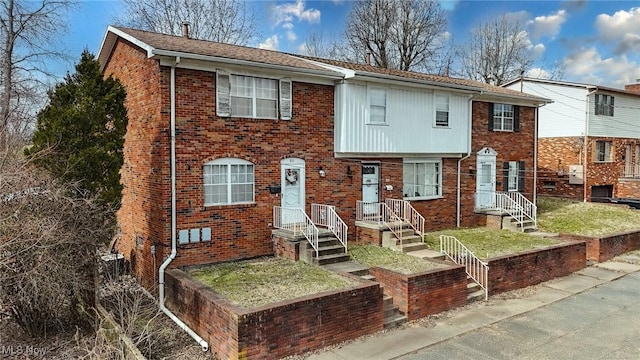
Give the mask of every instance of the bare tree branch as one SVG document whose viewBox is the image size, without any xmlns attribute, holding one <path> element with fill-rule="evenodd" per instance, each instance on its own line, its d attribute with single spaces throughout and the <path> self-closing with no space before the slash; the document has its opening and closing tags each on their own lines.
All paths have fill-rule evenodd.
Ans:
<svg viewBox="0 0 640 360">
<path fill-rule="evenodd" d="M 517 22 L 510 20 L 504 15 L 497 19 L 484 23 L 473 29 L 469 41 L 460 49 L 461 67 L 460 71 L 466 78 L 494 85 L 500 85 L 509 80 L 517 78 L 522 71 L 526 71 L 532 66 L 534 59 L 530 49 L 531 45 L 526 32 Z"/>
<path fill-rule="evenodd" d="M 190 25 L 190 37 L 206 40 L 241 45 L 246 45 L 259 35 L 257 28 L 257 18 L 255 12 L 242 1 L 236 0 L 123 0 L 126 15 L 115 20 L 117 24 L 156 32 L 174 35 L 182 35 L 182 23 L 187 21 Z"/>
<path fill-rule="evenodd" d="M 446 25 L 446 19 L 438 2 L 429 0 L 363 0 L 354 3 L 346 27 L 345 35 L 353 51 L 360 60 L 364 60 L 367 54 L 371 54 L 373 64 L 379 67 L 421 71 L 431 71 L 439 65 L 435 63 L 444 44 L 442 35 L 445 31 Z"/>
</svg>

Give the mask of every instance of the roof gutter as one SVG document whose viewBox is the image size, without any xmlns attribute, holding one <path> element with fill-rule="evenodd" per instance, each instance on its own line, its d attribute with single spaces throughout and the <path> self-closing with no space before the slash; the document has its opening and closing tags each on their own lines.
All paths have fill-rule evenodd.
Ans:
<svg viewBox="0 0 640 360">
<path fill-rule="evenodd" d="M 215 56 L 195 54 L 170 50 L 154 49 L 148 54 L 150 58 L 157 56 L 165 56 L 175 58 L 189 59 L 210 62 L 215 62 L 240 66 L 261 67 L 267 69 L 298 73 L 308 75 L 313 75 L 338 80 L 343 78 L 343 74 L 327 70 L 327 71 L 299 68 L 292 68 L 291 66 L 279 65 L 230 58 Z"/>
<path fill-rule="evenodd" d="M 171 146 L 170 151 L 171 185 L 171 252 L 169 256 L 161 265 L 159 269 L 159 309 L 163 312 L 181 328 L 187 332 L 201 347 L 203 351 L 207 351 L 209 347 L 208 343 L 197 334 L 165 306 L 165 280 L 165 270 L 175 258 L 177 254 L 176 223 L 176 139 L 176 132 L 175 79 L 175 71 L 176 67 L 180 61 L 180 57 L 176 57 L 170 73 L 170 99 L 171 105 L 170 120 L 170 135 Z"/>
</svg>

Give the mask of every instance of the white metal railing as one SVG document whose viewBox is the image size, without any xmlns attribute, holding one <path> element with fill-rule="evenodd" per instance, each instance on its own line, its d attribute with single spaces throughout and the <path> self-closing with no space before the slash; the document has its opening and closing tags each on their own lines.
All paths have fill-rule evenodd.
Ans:
<svg viewBox="0 0 640 360">
<path fill-rule="evenodd" d="M 326 227 L 332 232 L 345 248 L 345 253 L 347 250 L 347 236 L 348 228 L 346 224 L 335 211 L 335 206 L 320 204 L 311 204 L 311 221 L 318 226 Z"/>
<path fill-rule="evenodd" d="M 520 193 L 518 192 L 476 192 L 476 210 L 497 210 L 505 212 L 521 223 L 527 219 L 533 222 L 534 226 L 537 227 L 537 206 Z"/>
<path fill-rule="evenodd" d="M 385 203 L 371 202 L 365 202 L 358 200 L 356 203 L 356 221 L 371 221 L 383 225 L 391 231 L 396 238 L 400 240 L 400 245 L 402 248 L 403 236 L 403 220 L 395 214 Z"/>
<path fill-rule="evenodd" d="M 440 235 L 440 252 L 448 257 L 455 263 L 465 266 L 465 271 L 469 277 L 473 279 L 485 292 L 485 300 L 488 300 L 488 263 L 482 261 L 454 236 Z"/>
<path fill-rule="evenodd" d="M 315 251 L 317 258 L 318 256 L 318 229 L 316 226 L 307 215 L 303 209 L 274 206 L 273 211 L 273 224 L 274 228 L 292 231 L 294 235 L 303 234 Z"/>
<path fill-rule="evenodd" d="M 410 224 L 413 229 L 423 238 L 424 234 L 425 218 L 411 205 L 409 201 L 396 199 L 386 199 L 385 202 L 389 207 L 395 214 L 406 222 Z"/>
<path fill-rule="evenodd" d="M 621 168 L 620 177 L 625 178 L 640 178 L 640 164 L 623 164 Z"/>
</svg>

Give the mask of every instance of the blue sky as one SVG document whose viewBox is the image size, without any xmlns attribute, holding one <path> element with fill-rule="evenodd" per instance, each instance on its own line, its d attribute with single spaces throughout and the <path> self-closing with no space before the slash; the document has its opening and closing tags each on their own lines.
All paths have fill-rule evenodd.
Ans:
<svg viewBox="0 0 640 360">
<path fill-rule="evenodd" d="M 538 56 L 535 66 L 543 66 L 558 62 L 564 64 L 565 72 L 563 80 L 590 83 L 620 88 L 640 78 L 640 1 L 454 1 L 442 0 L 441 4 L 448 19 L 447 31 L 457 44 L 463 42 L 473 26 L 504 14 L 519 20 L 526 30 L 532 51 Z M 250 1 L 259 17 L 261 35 L 252 46 L 290 52 L 300 52 L 304 47 L 304 40 L 309 32 L 322 32 L 328 37 L 342 33 L 352 2 L 345 0 L 327 0 L 323 1 L 295 0 L 288 1 L 273 0 L 269 1 Z M 63 42 L 67 52 L 77 61 L 82 50 L 86 47 L 95 53 L 99 50 L 106 28 L 121 10 L 118 0 L 100 1 L 83 1 L 69 19 L 69 33 Z M 72 70 L 74 64 L 65 64 L 60 73 Z"/>
</svg>

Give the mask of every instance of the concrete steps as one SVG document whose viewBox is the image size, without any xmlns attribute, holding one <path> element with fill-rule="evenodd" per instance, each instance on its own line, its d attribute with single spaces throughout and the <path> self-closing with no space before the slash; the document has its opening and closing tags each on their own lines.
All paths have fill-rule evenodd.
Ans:
<svg viewBox="0 0 640 360">
<path fill-rule="evenodd" d="M 407 317 L 399 311 L 399 307 L 393 304 L 393 299 L 390 295 L 385 294 L 383 298 L 383 309 L 384 315 L 383 328 L 388 329 L 400 326 L 407 322 Z"/>
<path fill-rule="evenodd" d="M 469 277 L 468 276 L 467 291 L 467 303 L 469 303 L 485 299 L 485 292 L 474 280 Z"/>
<path fill-rule="evenodd" d="M 382 246 L 407 253 L 410 252 L 427 249 L 426 244 L 424 244 L 422 237 L 416 234 L 414 229 L 407 223 L 403 223 L 401 226 L 400 236 L 402 237 L 402 241 L 393 233 L 388 229 L 384 230 L 382 234 Z"/>
<path fill-rule="evenodd" d="M 351 260 L 344 247 L 336 237 L 330 232 L 324 231 L 319 234 L 318 243 L 318 257 L 315 256 L 315 252 L 311 247 L 307 248 L 307 259 L 313 259 L 313 264 L 322 266 L 324 265 L 345 262 Z"/>
</svg>

